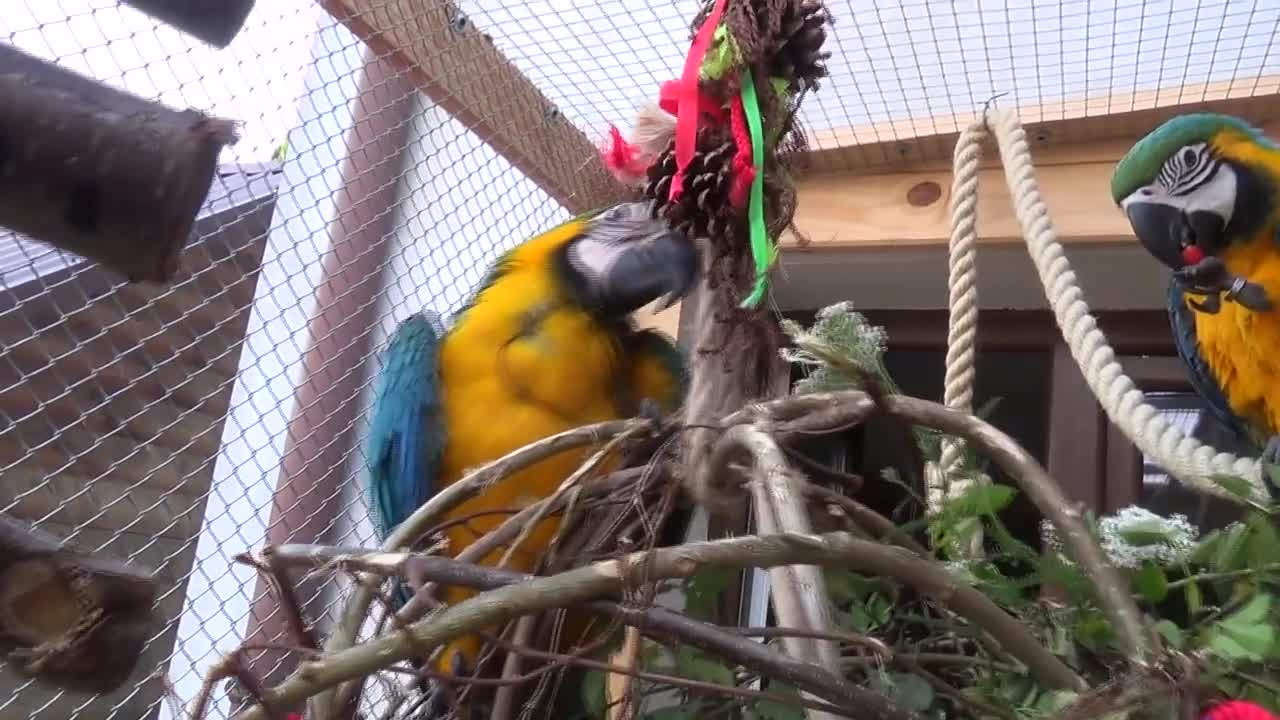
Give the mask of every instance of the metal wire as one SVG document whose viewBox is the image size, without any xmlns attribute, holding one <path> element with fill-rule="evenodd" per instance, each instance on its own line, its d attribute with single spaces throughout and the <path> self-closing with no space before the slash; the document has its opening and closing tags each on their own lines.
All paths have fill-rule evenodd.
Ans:
<svg viewBox="0 0 1280 720">
<path fill-rule="evenodd" d="M 0 40 L 110 84 L 176 107 L 196 107 L 243 121 L 241 142 L 227 150 L 176 284 L 162 289 L 131 288 L 98 267 L 0 229 L 0 509 L 83 545 L 157 568 L 164 584 L 155 631 L 133 683 L 106 697 L 63 694 L 0 672 L 0 717 L 124 719 L 174 716 L 167 694 L 189 703 L 208 668 L 247 634 L 257 578 L 231 556 L 264 543 L 273 511 L 306 510 L 293 520 L 330 543 L 369 544 L 374 540 L 363 491 L 362 437 L 379 350 L 399 320 L 425 307 L 447 315 L 459 306 L 497 254 L 570 213 L 458 120 L 415 89 L 411 73 L 391 71 L 358 101 L 367 46 L 310 0 L 260 2 L 231 47 L 215 51 L 112 0 L 19 0 L 0 13 Z M 991 95 L 1009 93 L 1002 102 L 1043 108 L 1043 120 L 1134 110 L 1139 92 L 1162 89 L 1177 103 L 1280 92 L 1274 40 L 1280 30 L 1280 9 L 1261 2 L 1194 0 L 905 2 L 831 1 L 830 78 L 801 110 L 815 151 L 847 147 L 850 165 L 884 162 L 888 150 L 859 147 L 952 132 L 968 123 Z M 588 139 L 601 139 L 610 123 L 626 127 L 636 108 L 680 71 L 696 0 L 461 0 L 459 9 Z M 337 215 L 345 189 L 370 178 L 342 178 L 343 162 L 393 140 L 401 152 L 392 171 L 363 193 L 391 195 L 385 207 Z M 288 449 L 303 446 L 320 458 L 340 457 L 335 479 L 291 498 L 276 497 Z M 344 291 L 320 294 L 331 239 L 375 226 L 382 241 L 350 250 L 326 270 L 347 274 Z M 359 332 L 312 337 L 312 317 L 334 307 L 372 318 Z M 303 435 L 289 436 L 301 387 L 313 395 L 338 386 L 344 395 L 313 401 L 324 412 Z M 310 587 L 309 610 L 332 616 L 346 586 L 329 579 Z M 374 135 L 350 139 L 354 116 L 398 113 L 407 97 L 412 109 Z M 332 357 L 303 377 L 307 348 L 328 341 Z M 478 87 L 502 81 L 498 68 L 477 67 L 469 74 Z M 233 704 L 219 691 L 211 717 L 226 717 Z M 577 171 L 598 161 L 586 154 L 561 159 Z M 287 140 L 283 164 L 269 158 Z M 500 120 L 497 107 L 480 119 Z"/>
</svg>

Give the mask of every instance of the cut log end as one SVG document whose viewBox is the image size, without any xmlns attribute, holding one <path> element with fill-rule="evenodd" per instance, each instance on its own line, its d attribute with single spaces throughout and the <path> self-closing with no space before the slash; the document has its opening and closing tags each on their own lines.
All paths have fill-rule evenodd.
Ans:
<svg viewBox="0 0 1280 720">
<path fill-rule="evenodd" d="M 61 689 L 87 693 L 105 693 L 119 688 L 137 665 L 147 639 L 154 633 L 156 621 L 151 610 L 159 588 L 151 572 L 112 559 L 76 550 L 50 535 L 0 515 L 0 647 L 10 668 L 19 674 Z"/>
<path fill-rule="evenodd" d="M 167 282 L 178 270 L 178 256 L 186 243 L 215 176 L 217 160 L 222 148 L 237 141 L 236 123 L 190 110 L 180 111 L 119 91 L 5 45 L 0 48 L 0 127 L 0 225 L 100 263 L 134 282 Z"/>
</svg>

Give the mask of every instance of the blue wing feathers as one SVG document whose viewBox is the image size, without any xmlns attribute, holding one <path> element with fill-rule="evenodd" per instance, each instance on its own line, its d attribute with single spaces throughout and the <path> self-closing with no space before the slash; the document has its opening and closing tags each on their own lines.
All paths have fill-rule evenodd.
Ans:
<svg viewBox="0 0 1280 720">
<path fill-rule="evenodd" d="M 442 331 L 437 317 L 429 313 L 419 313 L 411 316 L 398 326 L 384 352 L 382 369 L 375 382 L 375 391 L 366 455 L 368 464 L 371 502 L 377 532 L 382 540 L 435 492 L 435 476 L 443 451 L 446 437 L 440 411 L 441 389 L 438 374 L 438 354 Z"/>
<path fill-rule="evenodd" d="M 1167 301 L 1173 337 L 1178 356 L 1188 369 L 1190 382 L 1216 419 L 1247 445 L 1253 444 L 1246 424 L 1231 410 L 1227 399 L 1211 370 L 1199 352 L 1194 313 L 1185 303 L 1181 288 L 1174 282 L 1170 282 Z"/>
</svg>

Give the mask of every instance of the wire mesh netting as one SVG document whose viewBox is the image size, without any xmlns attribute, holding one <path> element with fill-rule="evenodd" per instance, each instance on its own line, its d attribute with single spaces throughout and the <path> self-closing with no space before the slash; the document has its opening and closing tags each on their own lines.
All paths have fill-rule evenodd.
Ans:
<svg viewBox="0 0 1280 720">
<path fill-rule="evenodd" d="M 0 718 L 180 718 L 212 663 L 257 629 L 272 643 L 270 613 L 252 608 L 266 587 L 233 556 L 273 539 L 304 536 L 346 546 L 375 543 L 361 481 L 363 425 L 379 351 L 400 319 L 425 307 L 446 314 L 458 308 L 499 252 L 583 208 L 534 181 L 468 126 L 502 121 L 495 107 L 466 123 L 422 92 L 423 78 L 352 32 L 362 19 L 335 20 L 329 9 L 385 6 L 372 2 L 261 1 L 230 48 L 215 51 L 112 0 L 17 1 L 0 12 L 0 40 L 119 88 L 181 108 L 196 107 L 243 122 L 241 141 L 226 151 L 175 283 L 161 289 L 131 286 L 100 267 L 0 229 L 0 419 L 0 510 L 85 546 L 155 567 L 163 584 L 155 630 L 131 682 L 110 696 L 86 698 L 1 674 Z M 957 130 L 992 96 L 1056 119 L 1280 91 L 1273 43 L 1280 26 L 1280 7 L 1244 2 L 892 3 L 862 0 L 832 4 L 831 77 L 802 112 L 814 149 L 887 142 Z M 636 108 L 681 70 L 693 0 L 511 2 L 463 1 L 456 17 L 478 28 L 588 139 L 600 139 L 609 124 L 627 125 Z M 331 611 L 344 588 L 325 580 L 309 589 L 314 612 Z M 495 68 L 467 68 L 472 84 L 506 82 Z M 597 161 L 586 151 L 561 160 L 574 172 Z M 219 691 L 211 717 L 227 716 L 232 703 Z M 426 48 L 425 57 L 444 57 L 448 49 Z"/>
</svg>

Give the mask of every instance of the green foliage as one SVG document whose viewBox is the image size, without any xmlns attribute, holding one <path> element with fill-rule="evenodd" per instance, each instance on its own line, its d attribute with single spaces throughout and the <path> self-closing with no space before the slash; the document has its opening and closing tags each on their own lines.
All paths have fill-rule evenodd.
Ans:
<svg viewBox="0 0 1280 720">
<path fill-rule="evenodd" d="M 1248 699 L 1280 713 L 1280 512 L 1254 504 L 1239 523 L 1203 535 L 1181 516 L 1162 517 L 1135 506 L 1101 518 L 1087 513 L 1084 521 L 1127 584 L 1162 644 L 1199 663 L 1203 678 L 1228 696 Z M 865 651 L 847 652 L 843 668 L 853 683 L 877 689 L 926 719 L 975 717 L 973 706 L 956 699 L 957 694 L 1006 718 L 1048 719 L 1077 699 L 1077 694 L 1040 686 L 1029 671 L 995 647 L 987 634 L 950 611 L 943 602 L 884 578 L 866 576 L 845 568 L 823 570 L 838 630 L 874 639 L 892 649 L 893 657 L 883 658 Z M 932 549 L 957 586 L 973 587 L 1020 621 L 1037 640 L 1096 688 L 1115 679 L 1115 670 L 1127 660 L 1110 619 L 1102 610 L 1093 584 L 1049 527 L 1042 552 L 1012 534 L 1000 519 L 1017 497 L 1016 488 L 978 481 L 926 519 L 897 528 Z M 821 311 L 811 329 L 787 323 L 786 330 L 801 348 L 784 354 L 810 371 L 798 392 L 848 388 L 870 375 L 892 392 L 896 388 L 883 366 L 884 334 L 844 303 Z M 729 713 L 725 699 L 703 690 L 681 690 L 678 705 L 642 714 L 642 720 L 676 720 L 708 716 L 761 720 L 803 720 L 805 711 L 788 700 L 798 697 L 795 689 L 774 679 L 764 679 L 765 690 L 783 698 L 739 701 Z M 723 686 L 756 680 L 755 676 L 691 648 L 645 645 L 641 660 L 644 668 Z M 738 579 L 738 572 L 702 571 L 682 582 L 689 616 L 710 620 L 718 597 Z M 583 686 L 583 705 L 604 714 L 604 674 L 592 671 Z M 937 460 L 942 437 L 935 433 L 916 433 L 925 459 Z M 952 551 L 981 532 L 983 553 L 975 558 Z M 1251 490 L 1236 477 L 1215 478 L 1227 490 L 1245 498 Z M 1172 704 L 1145 708 L 1144 718 L 1174 717 Z M 965 472 L 983 467 L 976 458 L 965 458 Z M 1122 719 L 1099 712 L 1099 720 Z"/>
</svg>

